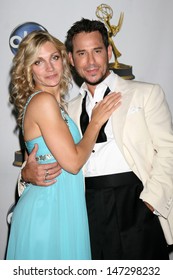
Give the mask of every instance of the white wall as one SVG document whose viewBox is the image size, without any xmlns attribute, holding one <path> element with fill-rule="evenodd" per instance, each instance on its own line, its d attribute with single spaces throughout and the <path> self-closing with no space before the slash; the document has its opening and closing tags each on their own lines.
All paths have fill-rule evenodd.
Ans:
<svg viewBox="0 0 173 280">
<path fill-rule="evenodd" d="M 103 1 L 95 0 L 89 0 L 85 1 L 77 0 L 72 1 L 68 0 L 61 1 L 57 0 L 50 0 L 46 2 L 41 0 L 18 0 L 14 1 L 8 0 L 1 0 L 0 15 L 1 22 L 0 27 L 1 42 L 0 49 L 0 99 L 0 126 L 1 130 L 0 143 L 0 177 L 1 181 L 0 190 L 0 259 L 3 259 L 6 246 L 8 228 L 6 221 L 6 214 L 10 205 L 14 202 L 17 176 L 19 172 L 19 168 L 12 165 L 14 158 L 14 152 L 20 149 L 18 137 L 14 132 L 15 125 L 15 121 L 11 113 L 11 109 L 8 104 L 8 93 L 9 71 L 11 62 L 13 55 L 9 47 L 9 37 L 12 31 L 16 26 L 25 22 L 33 21 L 41 24 L 51 33 L 55 36 L 64 41 L 67 29 L 75 22 L 83 17 L 93 19 L 97 19 L 95 13 L 97 6 L 103 3 L 109 5 L 113 10 L 113 17 L 110 24 L 117 25 L 120 13 L 124 11 L 124 22 L 121 30 L 114 39 L 117 47 L 122 54 L 119 60 L 122 63 L 133 65 L 133 72 L 137 80 L 159 83 L 164 88 L 171 111 L 173 112 L 173 97 L 172 93 L 173 83 L 173 73 L 172 69 L 173 61 L 173 31 L 172 33 L 173 19 L 172 15 L 173 7 L 173 1 L 167 0 L 107 0 Z M 73 96 L 77 93 L 76 85 L 72 91 Z"/>
</svg>

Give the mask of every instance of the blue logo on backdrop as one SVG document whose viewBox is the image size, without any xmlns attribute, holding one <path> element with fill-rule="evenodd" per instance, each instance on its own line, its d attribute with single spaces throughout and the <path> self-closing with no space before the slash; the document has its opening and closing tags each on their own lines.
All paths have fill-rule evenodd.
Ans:
<svg viewBox="0 0 173 280">
<path fill-rule="evenodd" d="M 43 26 L 37 23 L 33 22 L 27 22 L 25 23 L 20 25 L 15 28 L 12 32 L 9 39 L 9 43 L 12 53 L 15 55 L 18 49 L 18 47 L 20 43 L 25 36 L 33 31 L 38 30 L 43 30 L 47 31 Z"/>
</svg>

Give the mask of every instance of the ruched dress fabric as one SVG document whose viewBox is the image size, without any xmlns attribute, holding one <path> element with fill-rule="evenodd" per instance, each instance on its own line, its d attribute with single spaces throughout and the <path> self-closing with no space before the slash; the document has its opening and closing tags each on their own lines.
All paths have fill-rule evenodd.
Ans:
<svg viewBox="0 0 173 280">
<path fill-rule="evenodd" d="M 69 173 L 62 169 L 62 173 L 57 178 L 57 182 L 48 187 L 43 187 L 30 184 L 26 187 L 23 193 L 18 201 L 13 213 L 12 219 L 6 259 L 9 260 L 86 260 L 91 259 L 89 232 L 85 198 L 84 181 L 82 170 L 76 175 Z M 39 137 L 25 143 L 29 153 L 32 151 L 35 143 L 39 144 L 39 149 L 37 155 L 38 160 L 40 164 L 50 163 L 55 161 L 44 141 L 43 137 Z M 62 114 L 66 121 L 75 143 L 80 142 L 80 135 L 77 127 L 70 117 L 62 110 Z"/>
</svg>

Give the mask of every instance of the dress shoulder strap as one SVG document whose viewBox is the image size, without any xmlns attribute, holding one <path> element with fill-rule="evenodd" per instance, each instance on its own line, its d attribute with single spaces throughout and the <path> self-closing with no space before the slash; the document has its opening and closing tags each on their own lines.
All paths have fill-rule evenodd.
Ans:
<svg viewBox="0 0 173 280">
<path fill-rule="evenodd" d="M 28 97 L 27 101 L 24 107 L 22 121 L 22 133 L 24 136 L 24 119 L 26 111 L 26 109 L 32 98 L 37 94 L 41 92 L 41 90 L 39 91 L 37 91 Z"/>
</svg>

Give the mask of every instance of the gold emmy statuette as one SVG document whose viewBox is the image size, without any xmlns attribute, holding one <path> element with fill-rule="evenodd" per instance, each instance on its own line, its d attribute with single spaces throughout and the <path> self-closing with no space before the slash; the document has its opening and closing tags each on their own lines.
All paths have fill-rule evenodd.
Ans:
<svg viewBox="0 0 173 280">
<path fill-rule="evenodd" d="M 125 79 L 129 79 L 130 80 L 135 78 L 135 77 L 132 73 L 132 66 L 123 64 L 118 62 L 118 58 L 122 55 L 116 47 L 112 38 L 114 36 L 120 31 L 123 22 L 124 14 L 125 13 L 121 13 L 120 16 L 117 26 L 113 25 L 110 24 L 110 19 L 111 19 L 113 15 L 113 11 L 111 7 L 105 4 L 102 4 L 98 6 L 96 10 L 96 15 L 100 20 L 104 22 L 108 30 L 108 35 L 110 44 L 111 44 L 115 60 L 114 62 L 109 64 L 110 69 L 120 76 Z"/>
</svg>

